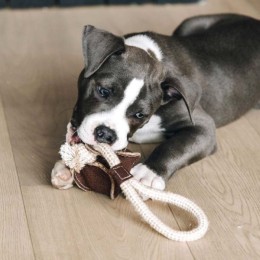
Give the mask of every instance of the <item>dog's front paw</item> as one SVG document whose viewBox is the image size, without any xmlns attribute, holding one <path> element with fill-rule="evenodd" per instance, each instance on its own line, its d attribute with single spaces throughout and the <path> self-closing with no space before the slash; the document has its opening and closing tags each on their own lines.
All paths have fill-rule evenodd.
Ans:
<svg viewBox="0 0 260 260">
<path fill-rule="evenodd" d="M 51 181 L 53 186 L 59 189 L 67 189 L 72 188 L 74 179 L 72 174 L 68 168 L 66 166 L 62 160 L 56 162 L 52 171 L 51 176 Z"/>
<path fill-rule="evenodd" d="M 165 188 L 165 182 L 163 178 L 159 176 L 145 165 L 141 163 L 140 163 L 133 167 L 130 172 L 136 180 L 140 181 L 143 184 L 152 188 L 160 190 L 164 190 Z"/>
</svg>

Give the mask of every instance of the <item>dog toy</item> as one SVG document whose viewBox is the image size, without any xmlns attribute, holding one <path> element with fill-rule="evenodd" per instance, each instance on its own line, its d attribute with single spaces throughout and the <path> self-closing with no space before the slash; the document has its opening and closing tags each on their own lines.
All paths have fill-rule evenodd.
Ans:
<svg viewBox="0 0 260 260">
<path fill-rule="evenodd" d="M 71 145 L 67 143 L 61 146 L 60 153 L 65 164 L 70 168 L 71 172 L 74 176 L 74 180 L 78 186 L 84 190 L 90 189 L 109 195 L 109 189 L 111 198 L 117 195 L 121 189 L 126 197 L 131 203 L 139 215 L 154 229 L 169 239 L 177 241 L 193 241 L 202 238 L 208 229 L 208 221 L 206 216 L 202 210 L 194 203 L 186 198 L 176 194 L 161 191 L 149 188 L 133 178 L 133 177 L 130 173 L 130 169 L 139 157 L 139 154 L 135 153 L 133 154 L 127 151 L 116 154 L 109 145 L 101 143 L 93 148 L 81 143 Z M 197 227 L 188 231 L 181 231 L 173 230 L 162 222 L 159 218 L 155 216 L 141 198 L 141 196 L 155 200 L 171 204 L 181 208 L 190 213 L 197 219 Z M 110 168 L 106 173 L 108 177 L 105 181 L 111 188 L 100 188 L 98 183 L 94 184 L 96 179 L 89 181 L 87 179 L 89 175 L 93 179 L 93 176 L 99 175 L 84 172 L 85 167 L 101 167 L 104 171 L 105 166 L 101 166 L 100 160 Z M 126 164 L 126 157 L 131 157 Z M 104 178 L 99 178 L 99 180 L 104 181 Z M 88 184 L 86 188 L 86 183 Z"/>
</svg>

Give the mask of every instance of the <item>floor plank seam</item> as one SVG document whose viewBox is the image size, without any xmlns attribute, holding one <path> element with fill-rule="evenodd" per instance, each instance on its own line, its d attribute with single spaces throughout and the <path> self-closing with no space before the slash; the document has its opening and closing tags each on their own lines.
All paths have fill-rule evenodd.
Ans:
<svg viewBox="0 0 260 260">
<path fill-rule="evenodd" d="M 7 130 L 11 147 L 11 153 L 14 164 L 16 174 L 19 185 L 19 188 L 22 200 L 23 206 L 24 211 L 26 220 L 27 228 L 28 230 L 31 243 L 32 251 L 33 251 L 33 255 L 34 259 L 36 259 L 36 255 L 33 244 L 33 241 L 29 224 L 28 217 L 25 205 L 24 198 L 23 194 L 20 180 L 17 167 L 15 158 L 13 150 L 12 142 L 10 134 L 9 127 L 5 110 L 5 106 L 2 96 L 3 98 L 3 95 L 1 89 L 0 90 L 0 102 L 2 103 L 3 107 L 4 120 L 5 120 Z"/>
<path fill-rule="evenodd" d="M 178 221 L 174 212 L 168 203 L 167 205 L 170 210 L 170 211 L 172 214 L 177 224 L 180 231 L 182 231 L 182 229 Z M 192 255 L 193 259 L 195 260 L 196 258 L 193 253 L 191 248 L 190 247 L 189 242 L 185 242 L 185 243 L 187 246 L 189 250 L 191 255 Z"/>
</svg>

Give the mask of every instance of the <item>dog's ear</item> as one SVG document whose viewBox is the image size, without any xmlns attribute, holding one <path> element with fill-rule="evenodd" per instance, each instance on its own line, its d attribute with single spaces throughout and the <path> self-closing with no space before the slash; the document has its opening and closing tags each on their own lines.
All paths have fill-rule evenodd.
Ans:
<svg viewBox="0 0 260 260">
<path fill-rule="evenodd" d="M 84 26 L 82 41 L 83 52 L 85 65 L 85 77 L 87 78 L 97 71 L 100 67 L 112 54 L 122 52 L 124 51 L 125 47 L 123 38 L 114 35 L 106 31 L 98 29 L 90 25 Z"/>
<path fill-rule="evenodd" d="M 189 80 L 187 77 L 183 76 L 175 77 L 168 77 L 161 83 L 161 87 L 163 91 L 163 99 L 162 104 L 165 104 L 172 100 L 176 99 L 177 100 L 183 99 L 184 102 L 186 106 L 191 122 L 194 124 L 192 117 L 192 113 L 197 103 L 200 99 L 201 95 L 201 88 L 195 83 Z"/>
</svg>

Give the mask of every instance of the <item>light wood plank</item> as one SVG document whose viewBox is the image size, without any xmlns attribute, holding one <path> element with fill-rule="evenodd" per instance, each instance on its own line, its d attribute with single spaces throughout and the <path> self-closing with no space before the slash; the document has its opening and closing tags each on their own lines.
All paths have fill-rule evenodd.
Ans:
<svg viewBox="0 0 260 260">
<path fill-rule="evenodd" d="M 260 109 L 254 109 L 252 110 L 248 113 L 245 116 L 246 119 L 251 125 L 260 136 Z"/>
<path fill-rule="evenodd" d="M 249 0 L 250 3 L 253 7 L 254 8 L 257 10 L 260 10 L 260 1 L 258 0 Z"/>
<path fill-rule="evenodd" d="M 1 175 L 0 187 L 0 259 L 34 259 L 34 255 L 30 236 L 27 224 L 27 221 L 20 187 L 12 151 L 8 130 L 6 124 L 2 101 L 0 96 L 0 145 L 0 177 Z"/>
<path fill-rule="evenodd" d="M 228 4 L 233 12 L 241 13 L 241 12 L 246 15 L 250 15 L 256 18 L 260 18 L 259 5 L 258 3 L 258 9 L 257 7 L 254 3 L 246 0 L 239 0 L 239 3 L 237 3 L 233 1 L 228 1 Z"/>
</svg>

